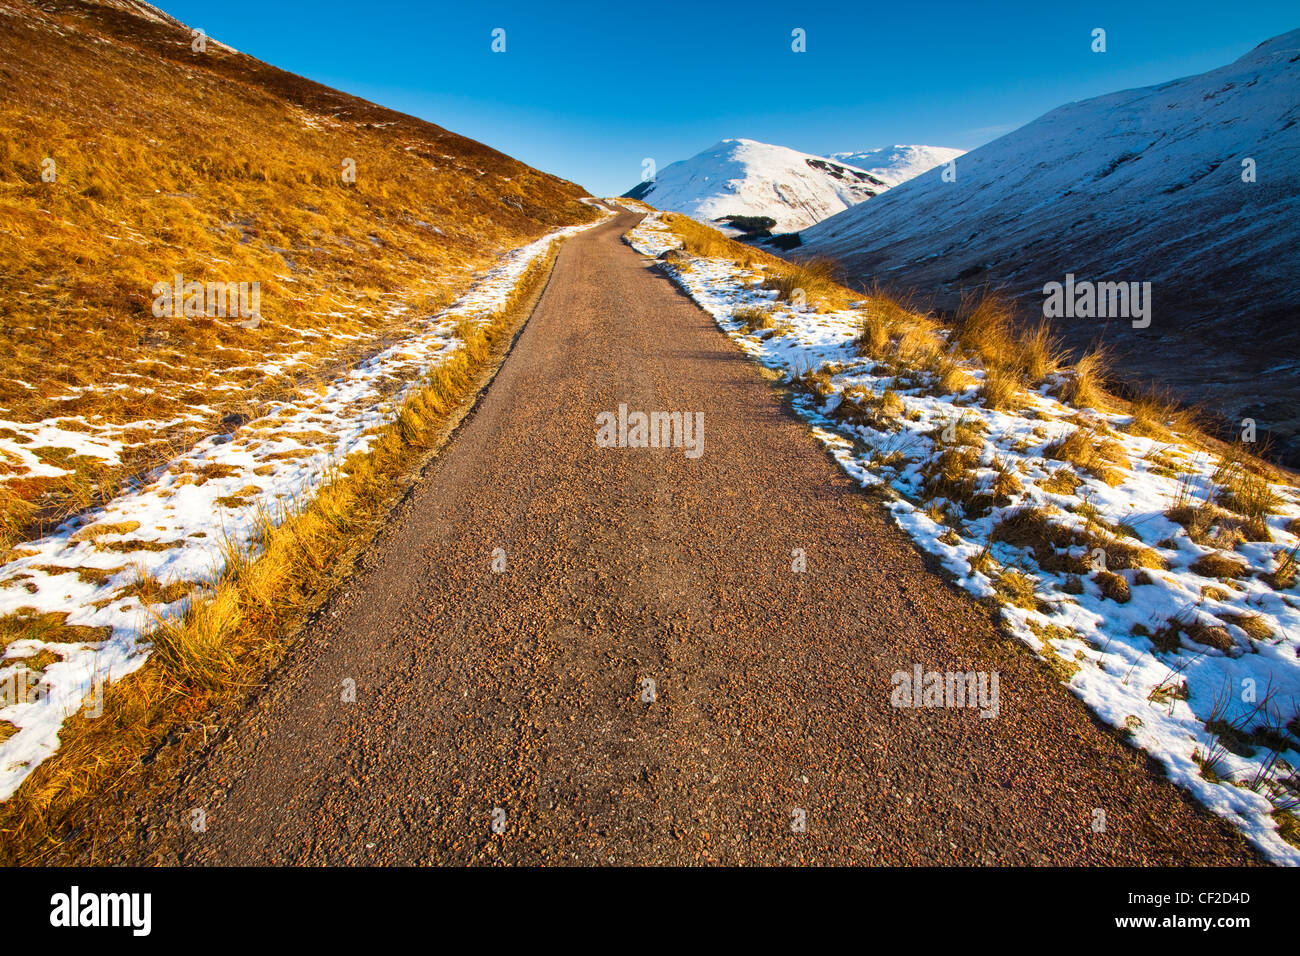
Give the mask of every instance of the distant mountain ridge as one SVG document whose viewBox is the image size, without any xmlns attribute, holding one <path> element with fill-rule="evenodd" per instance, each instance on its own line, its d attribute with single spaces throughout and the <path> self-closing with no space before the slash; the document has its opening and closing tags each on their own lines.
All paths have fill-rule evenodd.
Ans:
<svg viewBox="0 0 1300 956">
<path fill-rule="evenodd" d="M 829 158 L 866 171 L 891 187 L 895 186 L 964 155 L 966 151 L 953 148 L 918 145 L 895 145 L 854 152 L 841 152 L 829 154 Z"/>
</svg>

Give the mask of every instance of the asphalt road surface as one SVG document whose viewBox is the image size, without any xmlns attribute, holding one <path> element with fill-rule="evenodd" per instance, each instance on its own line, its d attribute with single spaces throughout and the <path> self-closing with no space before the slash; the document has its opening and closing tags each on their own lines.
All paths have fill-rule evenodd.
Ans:
<svg viewBox="0 0 1300 956">
<path fill-rule="evenodd" d="M 267 692 L 140 817 L 132 838 L 112 852 L 122 863 L 653 863 L 1208 864 L 1258 861 L 1241 836 L 1158 775 L 1151 762 L 1096 723 L 1042 663 L 995 628 L 990 611 L 937 576 L 879 507 L 861 494 L 783 404 L 782 396 L 696 306 L 619 238 L 637 219 L 626 213 L 567 242 L 533 316 L 487 393 L 290 655 Z M 692 458 L 681 448 L 597 447 L 597 416 L 622 404 L 631 410 L 704 412 L 703 455 Z M 998 716 L 982 718 L 978 709 L 892 707 L 893 674 L 922 670 L 999 674 Z M 195 833 L 193 810 L 202 809 L 207 828 Z"/>
</svg>

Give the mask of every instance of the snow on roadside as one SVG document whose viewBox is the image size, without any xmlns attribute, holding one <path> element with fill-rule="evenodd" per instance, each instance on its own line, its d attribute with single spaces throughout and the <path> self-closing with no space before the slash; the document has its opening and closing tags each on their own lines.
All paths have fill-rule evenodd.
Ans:
<svg viewBox="0 0 1300 956">
<path fill-rule="evenodd" d="M 452 306 L 419 324 L 413 335 L 364 361 L 314 393 L 274 405 L 271 414 L 242 424 L 229 434 L 210 435 L 148 477 L 147 482 L 90 513 L 75 517 L 44 538 L 14 546 L 16 558 L 0 566 L 0 616 L 61 621 L 74 640 L 17 639 L 8 645 L 0 662 L 0 719 L 19 729 L 0 743 L 0 800 L 8 799 L 28 775 L 58 748 L 62 720 L 79 710 L 94 713 L 97 689 L 138 669 L 150 654 L 144 636 L 157 617 L 172 618 L 184 613 L 189 597 L 145 606 L 136 583 L 145 576 L 166 585 L 201 585 L 214 581 L 224 568 L 224 548 L 248 548 L 256 533 L 259 510 L 276 517 L 285 508 L 304 505 L 340 461 L 367 448 L 426 375 L 460 345 L 455 329 L 463 321 L 485 321 L 504 306 L 512 289 L 532 263 L 547 254 L 552 244 L 607 220 L 610 212 L 594 223 L 560 229 L 510 253 Z M 115 446 L 89 447 L 89 435 L 60 433 L 46 439 L 115 458 Z M 23 426 L 30 432 L 56 432 L 56 425 Z M 25 666 L 39 655 L 47 664 L 42 671 Z M 61 629 L 57 623 L 34 632 L 53 636 Z"/>
<path fill-rule="evenodd" d="M 1213 497 L 1217 463 L 1202 449 L 1131 434 L 1127 415 L 1068 407 L 1049 394 L 1047 385 L 1025 395 L 1027 407 L 1013 413 L 991 410 L 977 400 L 983 369 L 972 360 L 961 366 L 974 383 L 954 394 L 943 394 L 929 373 L 898 375 L 898 369 L 858 355 L 856 344 L 863 316 L 858 308 L 817 313 L 795 309 L 760 287 L 764 272 L 719 259 L 705 259 L 678 251 L 663 264 L 671 276 L 753 358 L 793 379 L 829 364 L 829 391 L 820 397 L 800 392 L 794 405 L 848 474 L 883 493 L 896 522 L 926 551 L 936 556 L 962 587 L 980 598 L 997 597 L 999 569 L 1012 569 L 1033 581 L 1033 600 L 1016 603 L 1000 597 L 1001 614 L 1010 631 L 1042 655 L 1096 713 L 1161 762 L 1171 778 L 1239 827 L 1274 863 L 1300 865 L 1300 850 L 1277 832 L 1282 813 L 1296 814 L 1300 778 L 1300 586 L 1261 580 L 1300 544 L 1300 500 L 1295 489 L 1273 485 L 1279 505 L 1266 519 L 1272 541 L 1232 541 L 1224 549 L 1200 544 L 1166 514 L 1176 503 Z M 1068 542 L 1095 542 L 1095 528 L 1107 528 L 1108 549 L 1139 549 L 1149 560 L 1108 572 L 1123 579 L 1124 603 L 1103 591 L 1101 573 L 1088 573 L 1089 545 L 1061 551 L 1049 570 L 1038 564 L 1036 551 L 997 538 L 995 527 L 1030 508 L 1049 515 Z M 959 424 L 977 459 L 979 478 L 990 491 L 1001 470 L 1016 478 L 987 513 L 970 515 L 927 493 L 925 471 L 952 443 L 937 437 Z M 1081 471 L 1060 482 L 1067 462 L 1051 457 L 1052 445 L 1084 425 L 1123 448 L 1122 460 L 1102 478 Z M 657 214 L 650 214 L 628 236 L 635 250 L 657 258 L 683 244 Z M 891 415 L 862 424 L 834 413 L 843 401 L 879 402 L 889 391 Z M 1190 569 L 1199 559 L 1225 555 L 1243 563 L 1242 573 L 1210 578 Z M 775 327 L 754 332 L 733 313 L 754 306 L 769 310 Z"/>
</svg>

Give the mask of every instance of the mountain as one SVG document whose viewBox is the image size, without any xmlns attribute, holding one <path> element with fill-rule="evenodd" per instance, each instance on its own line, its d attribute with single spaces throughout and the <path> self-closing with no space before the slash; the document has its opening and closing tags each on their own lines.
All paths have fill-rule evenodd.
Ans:
<svg viewBox="0 0 1300 956">
<path fill-rule="evenodd" d="M 855 154 L 871 159 L 876 168 L 860 168 L 838 155 L 830 158 L 745 139 L 727 139 L 687 160 L 671 163 L 652 180 L 641 183 L 624 194 L 663 209 L 681 212 L 706 221 L 733 217 L 767 217 L 774 221 L 768 228 L 775 233 L 798 231 L 877 195 L 936 162 L 947 161 L 938 157 L 959 151 L 920 146 L 901 146 Z"/>
<path fill-rule="evenodd" d="M 1300 29 L 1269 40 L 1228 66 L 1203 74 L 1068 104 L 960 158 L 952 183 L 937 168 L 806 230 L 801 253 L 836 258 L 847 279 L 920 292 L 940 308 L 955 307 L 964 291 L 998 286 L 1021 298 L 1026 315 L 1042 314 L 1045 283 L 1076 280 L 1152 282 L 1151 326 L 1136 330 L 1127 320 L 1053 319 L 1056 327 L 1076 349 L 1099 338 L 1111 345 L 1120 372 L 1135 380 L 1153 379 L 1183 398 L 1217 409 L 1230 419 L 1253 418 L 1271 429 L 1287 460 L 1300 460 L 1300 296 L 1294 282 L 1300 271 L 1300 124 L 1300 36 Z"/>
<path fill-rule="evenodd" d="M 896 145 L 857 152 L 842 152 L 830 154 L 828 158 L 863 170 L 893 187 L 964 155 L 964 150 L 952 148 L 917 145 Z"/>
<path fill-rule="evenodd" d="M 668 165 L 652 181 L 644 182 L 623 194 L 661 208 L 684 213 L 705 221 L 731 216 L 768 217 L 774 220 L 773 232 L 793 232 L 813 224 L 889 188 L 885 181 L 848 165 L 784 147 L 743 139 L 726 139 L 691 158 Z"/>
</svg>

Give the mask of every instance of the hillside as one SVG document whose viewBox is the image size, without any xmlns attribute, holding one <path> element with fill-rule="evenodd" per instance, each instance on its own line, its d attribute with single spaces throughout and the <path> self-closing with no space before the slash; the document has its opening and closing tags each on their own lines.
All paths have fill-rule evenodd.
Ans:
<svg viewBox="0 0 1300 956">
<path fill-rule="evenodd" d="M 804 231 L 802 253 L 835 257 L 848 280 L 912 291 L 946 309 L 955 307 L 964 293 L 990 285 L 1019 295 L 1025 315 L 1041 315 L 1044 285 L 1073 273 L 1079 279 L 1152 282 L 1154 306 L 1150 328 L 1136 330 L 1127 321 L 1057 320 L 1057 327 L 1076 348 L 1102 338 L 1114 347 L 1119 368 L 1133 379 L 1158 381 L 1182 397 L 1219 410 L 1232 421 L 1249 416 L 1272 428 L 1285 458 L 1300 458 L 1300 333 L 1294 277 L 1300 270 L 1300 200 L 1294 187 L 1300 172 L 1300 107 L 1294 94 L 1300 83 L 1300 30 L 1262 44 L 1229 66 L 1205 74 L 1065 105 L 959 159 L 956 182 L 944 182 L 937 169 Z M 1254 160 L 1256 182 L 1242 181 L 1246 159 Z"/>
<path fill-rule="evenodd" d="M 21 540 L 114 493 L 149 468 L 168 460 L 200 437 L 253 418 L 271 402 L 309 390 L 448 304 L 503 253 L 567 224 L 592 220 L 581 189 L 444 129 L 289 74 L 210 40 L 197 52 L 188 28 L 147 4 L 123 0 L 54 0 L 37 5 L 0 0 L 0 295 L 6 303 L 0 334 L 0 546 Z M 259 284 L 258 317 L 155 316 L 155 282 L 172 283 L 178 274 L 186 281 Z"/>
</svg>

